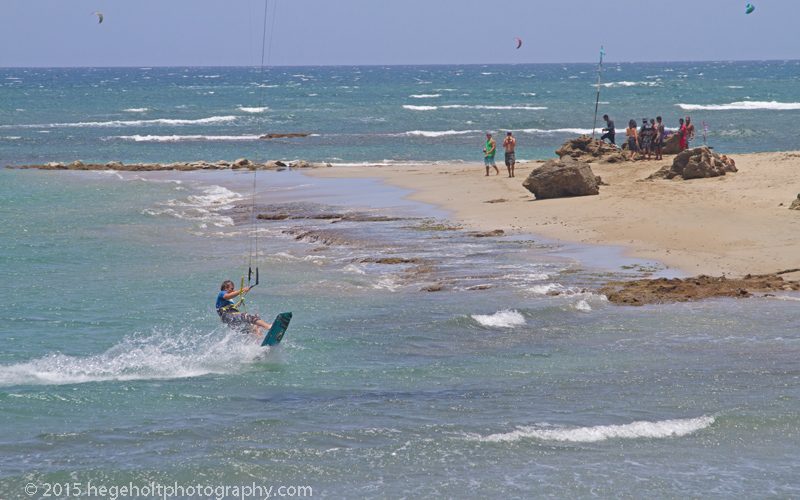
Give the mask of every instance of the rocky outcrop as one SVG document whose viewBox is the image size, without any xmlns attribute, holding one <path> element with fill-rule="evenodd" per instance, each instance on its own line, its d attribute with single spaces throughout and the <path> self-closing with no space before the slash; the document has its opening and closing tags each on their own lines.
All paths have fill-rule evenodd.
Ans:
<svg viewBox="0 0 800 500">
<path fill-rule="evenodd" d="M 614 146 L 603 141 L 592 138 L 586 135 L 566 141 L 555 153 L 561 158 L 568 156 L 575 159 L 580 159 L 584 161 L 592 161 L 592 159 L 600 159 L 608 155 L 617 154 L 619 150 Z"/>
<path fill-rule="evenodd" d="M 225 161 L 210 162 L 204 161 L 165 163 L 143 163 L 127 164 L 117 161 L 113 161 L 105 163 L 85 163 L 79 160 L 66 164 L 59 162 L 50 162 L 43 164 L 9 166 L 5 168 L 14 169 L 67 170 L 105 170 L 128 171 L 166 171 L 175 170 L 179 171 L 240 169 L 259 170 L 282 170 L 288 167 L 297 168 L 314 168 L 331 167 L 331 164 L 313 163 L 303 160 L 298 160 L 289 164 L 279 161 L 269 161 L 265 163 L 256 163 L 244 157 L 231 162 Z"/>
<path fill-rule="evenodd" d="M 537 199 L 541 199 L 580 196 L 593 195 L 599 194 L 598 182 L 589 165 L 567 156 L 558 160 L 554 159 L 546 162 L 540 167 L 534 169 L 523 183 L 523 186 L 535 195 Z"/>
<path fill-rule="evenodd" d="M 717 154 L 704 146 L 683 151 L 675 157 L 671 166 L 666 166 L 647 178 L 650 180 L 655 179 L 669 179 L 680 178 L 684 180 L 722 176 L 730 172 L 737 172 L 734 160 L 726 156 Z"/>
<path fill-rule="evenodd" d="M 623 282 L 609 282 L 600 291 L 610 302 L 620 305 L 628 305 L 639 306 L 644 305 L 695 301 L 713 297 L 747 298 L 758 292 L 785 291 L 800 291 L 800 281 L 786 281 L 780 275 L 800 271 L 799 269 L 791 269 L 772 274 L 764 275 L 748 275 L 742 278 L 713 277 L 702 275 L 697 277 L 682 279 L 645 279 Z"/>
<path fill-rule="evenodd" d="M 789 208 L 789 209 L 794 210 L 800 210 L 800 194 L 798 194 L 797 199 L 794 200 Z"/>
<path fill-rule="evenodd" d="M 679 134 L 675 133 L 671 133 L 664 138 L 664 143 L 662 146 L 662 154 L 669 154 L 667 155 L 677 154 L 681 152 L 680 145 L 680 139 Z"/>
</svg>

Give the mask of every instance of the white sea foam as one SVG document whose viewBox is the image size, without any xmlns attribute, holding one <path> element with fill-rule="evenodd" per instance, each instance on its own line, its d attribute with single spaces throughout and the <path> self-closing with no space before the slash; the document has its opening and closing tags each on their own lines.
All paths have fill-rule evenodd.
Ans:
<svg viewBox="0 0 800 500">
<path fill-rule="evenodd" d="M 97 122 L 78 122 L 39 124 L 9 125 L 0 125 L 0 128 L 67 128 L 98 127 L 120 127 L 137 126 L 160 125 L 197 125 L 216 124 L 230 122 L 236 120 L 237 116 L 213 116 L 211 117 L 196 119 L 161 119 L 139 120 L 120 120 Z"/>
<path fill-rule="evenodd" d="M 579 301 L 572 305 L 572 307 L 578 311 L 583 312 L 589 312 L 593 311 L 591 306 L 586 299 L 580 299 Z"/>
<path fill-rule="evenodd" d="M 14 140 L 19 140 L 22 138 L 19 136 L 2 136 L 0 139 L 5 140 L 11 141 Z"/>
<path fill-rule="evenodd" d="M 362 268 L 361 267 L 354 264 L 350 264 L 341 269 L 345 272 L 354 274 L 365 275 L 366 271 Z"/>
<path fill-rule="evenodd" d="M 149 108 L 144 107 L 142 108 L 128 108 L 123 110 L 124 112 L 135 113 L 144 113 L 150 110 L 149 109 Z"/>
<path fill-rule="evenodd" d="M 439 108 L 436 106 L 425 106 L 407 105 L 403 105 L 403 108 L 408 110 L 417 111 L 425 111 L 436 110 Z"/>
<path fill-rule="evenodd" d="M 89 356 L 71 356 L 55 353 L 25 362 L 8 365 L 0 365 L 0 386 L 27 385 L 56 385 L 111 381 L 169 379 L 192 377 L 213 373 L 233 373 L 262 356 L 265 351 L 255 343 L 249 342 L 240 334 L 232 331 L 204 333 L 183 331 L 179 332 L 156 332 L 150 336 L 125 338 L 118 344 L 102 353 Z"/>
<path fill-rule="evenodd" d="M 545 110 L 549 108 L 542 106 L 512 105 L 473 105 L 453 104 L 451 105 L 429 106 L 403 105 L 404 110 L 405 109 L 416 111 L 431 111 L 441 109 L 465 109 L 488 110 Z"/>
<path fill-rule="evenodd" d="M 492 434 L 487 436 L 470 435 L 471 439 L 483 442 L 513 442 L 525 439 L 534 439 L 550 441 L 588 443 L 614 439 L 665 438 L 686 436 L 711 426 L 715 422 L 715 417 L 705 416 L 688 419 L 675 419 L 652 422 L 646 421 L 637 421 L 627 424 L 569 428 L 553 428 L 549 426 L 524 426 L 507 433 Z"/>
<path fill-rule="evenodd" d="M 222 186 L 212 185 L 201 188 L 201 194 L 191 195 L 181 200 L 173 199 L 160 203 L 154 208 L 149 208 L 142 211 L 143 215 L 160 216 L 168 216 L 198 222 L 203 229 L 209 224 L 218 227 L 228 227 L 234 225 L 233 219 L 218 212 L 233 208 L 235 202 L 242 200 L 243 196 Z"/>
<path fill-rule="evenodd" d="M 413 94 L 408 97 L 419 99 L 436 98 L 441 97 L 441 94 Z"/>
<path fill-rule="evenodd" d="M 568 128 L 546 129 L 531 128 L 529 129 L 522 129 L 518 131 L 518 133 L 539 134 L 577 134 L 581 135 L 586 134 L 591 134 L 593 129 L 579 128 Z"/>
<path fill-rule="evenodd" d="M 537 295 L 547 295 L 553 293 L 562 293 L 565 289 L 563 285 L 556 283 L 546 283 L 548 284 L 536 285 L 529 288 L 531 292 Z"/>
<path fill-rule="evenodd" d="M 414 136 L 429 137 L 433 138 L 438 137 L 454 135 L 463 135 L 477 133 L 482 132 L 478 130 L 463 130 L 459 131 L 455 130 L 439 131 L 432 131 L 414 130 L 403 133 L 403 135 L 410 136 Z"/>
<path fill-rule="evenodd" d="M 269 110 L 269 108 L 265 106 L 261 107 L 249 107 L 239 106 L 237 109 L 242 112 L 254 114 L 263 113 Z"/>
<path fill-rule="evenodd" d="M 778 295 L 773 297 L 767 297 L 775 300 L 792 301 L 800 301 L 800 297 L 782 295 Z"/>
<path fill-rule="evenodd" d="M 472 319 L 484 326 L 496 328 L 512 328 L 523 325 L 526 323 L 524 316 L 516 310 L 502 310 L 490 315 L 471 315 Z"/>
<path fill-rule="evenodd" d="M 743 89 L 744 87 L 745 86 L 730 85 L 726 87 L 730 89 Z"/>
<path fill-rule="evenodd" d="M 754 101 L 740 101 L 727 104 L 713 104 L 709 105 L 691 104 L 686 104 L 680 103 L 675 105 L 682 109 L 690 111 L 703 110 L 800 110 L 800 102 Z"/>
<path fill-rule="evenodd" d="M 631 81 L 620 81 L 616 82 L 611 82 L 600 84 L 604 87 L 611 88 L 630 87 L 639 86 L 653 87 L 662 85 L 661 83 L 656 81 L 641 81 L 637 82 Z M 592 85 L 595 86 L 595 84 Z"/>
<path fill-rule="evenodd" d="M 260 136 L 256 135 L 228 136 L 198 135 L 129 135 L 127 136 L 111 136 L 104 139 L 111 139 L 124 140 L 138 142 L 186 142 L 209 141 L 218 141 L 222 142 L 237 141 L 250 141 L 259 140 Z"/>
</svg>

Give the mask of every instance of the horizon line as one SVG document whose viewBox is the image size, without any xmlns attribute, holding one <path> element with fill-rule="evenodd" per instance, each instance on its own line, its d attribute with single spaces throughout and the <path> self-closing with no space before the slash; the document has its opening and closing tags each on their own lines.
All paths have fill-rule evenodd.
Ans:
<svg viewBox="0 0 800 500">
<path fill-rule="evenodd" d="M 582 62 L 555 62 L 497 63 L 425 63 L 381 64 L 377 63 L 357 64 L 299 64 L 277 65 L 264 65 L 264 68 L 326 67 L 429 67 L 452 66 L 534 66 L 575 64 L 580 65 L 597 65 L 598 61 L 584 61 Z M 113 65 L 111 66 L 0 66 L 0 69 L 116 69 L 165 68 L 261 68 L 262 65 Z M 604 61 L 604 64 L 613 65 L 625 64 L 694 63 L 731 63 L 800 62 L 800 59 L 709 59 L 707 60 L 668 60 L 646 61 Z"/>
</svg>

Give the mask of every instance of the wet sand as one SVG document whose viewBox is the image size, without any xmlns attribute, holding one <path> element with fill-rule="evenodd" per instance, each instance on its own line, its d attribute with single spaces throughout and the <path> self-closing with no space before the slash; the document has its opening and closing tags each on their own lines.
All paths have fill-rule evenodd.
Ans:
<svg viewBox="0 0 800 500">
<path fill-rule="evenodd" d="M 434 204 L 449 212 L 451 218 L 475 230 L 502 230 L 537 235 L 561 241 L 586 244 L 623 246 L 629 256 L 658 261 L 687 275 L 705 274 L 737 276 L 772 273 L 800 266 L 800 211 L 787 209 L 800 192 L 800 151 L 733 155 L 739 171 L 722 177 L 691 180 L 643 180 L 661 167 L 672 163 L 669 156 L 663 161 L 642 161 L 613 164 L 592 164 L 593 172 L 610 185 L 601 187 L 599 196 L 538 200 L 521 185 L 527 175 L 542 162 L 528 162 L 517 166 L 515 179 L 508 177 L 504 166 L 499 165 L 500 175 L 485 176 L 483 164 L 457 164 L 339 167 L 307 172 L 311 176 L 346 178 L 376 177 L 392 185 L 412 190 L 409 199 Z M 788 279 L 800 279 L 800 272 L 784 276 Z"/>
</svg>

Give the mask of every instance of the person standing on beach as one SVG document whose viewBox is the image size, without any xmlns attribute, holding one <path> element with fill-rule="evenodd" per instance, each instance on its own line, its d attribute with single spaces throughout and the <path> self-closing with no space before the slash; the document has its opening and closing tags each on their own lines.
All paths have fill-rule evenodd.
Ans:
<svg viewBox="0 0 800 500">
<path fill-rule="evenodd" d="M 614 121 L 610 119 L 607 114 L 602 116 L 606 123 L 606 127 L 601 130 L 606 133 L 602 135 L 600 139 L 602 142 L 607 138 L 612 145 L 616 145 L 615 140 L 615 126 Z"/>
<path fill-rule="evenodd" d="M 514 177 L 515 161 L 515 152 L 516 140 L 511 131 L 508 131 L 505 139 L 503 144 L 505 151 L 505 164 L 507 168 L 510 179 Z"/>
<path fill-rule="evenodd" d="M 496 141 L 493 139 L 492 134 L 487 132 L 485 145 L 483 150 L 484 154 L 484 158 L 486 170 L 486 176 L 489 176 L 490 167 L 494 168 L 496 172 L 496 175 L 499 175 L 499 170 L 496 165 L 495 161 L 496 147 Z"/>
<path fill-rule="evenodd" d="M 684 150 L 688 149 L 687 128 L 683 118 L 679 118 L 679 127 L 678 131 L 679 137 L 679 147 L 680 151 L 684 151 Z"/>
<path fill-rule="evenodd" d="M 662 122 L 662 117 L 657 115 L 656 119 L 656 123 L 654 125 L 655 136 L 654 141 L 655 156 L 655 160 L 663 160 L 662 150 L 664 139 L 665 128 Z"/>
<path fill-rule="evenodd" d="M 630 160 L 633 161 L 638 150 L 638 141 L 637 126 L 636 121 L 631 119 L 626 130 L 626 133 L 628 148 L 630 152 Z"/>
<path fill-rule="evenodd" d="M 653 131 L 651 126 L 649 123 L 647 118 L 642 118 L 642 126 L 639 135 L 640 153 L 643 158 L 645 154 L 647 160 L 651 159 L 652 145 L 652 140 L 653 138 L 652 133 Z"/>
<path fill-rule="evenodd" d="M 695 139 L 695 127 L 691 121 L 691 117 L 687 116 L 685 121 L 686 129 L 686 145 L 688 149 L 690 142 Z"/>
</svg>

